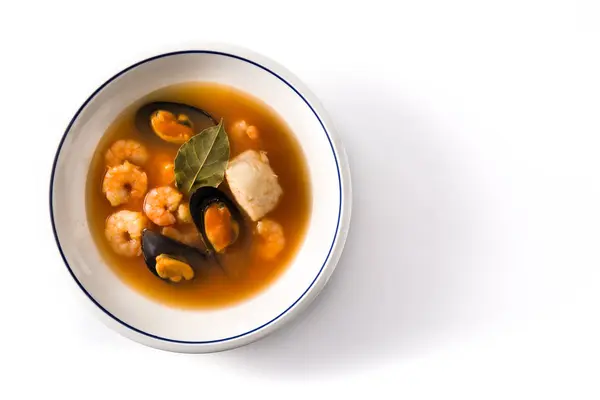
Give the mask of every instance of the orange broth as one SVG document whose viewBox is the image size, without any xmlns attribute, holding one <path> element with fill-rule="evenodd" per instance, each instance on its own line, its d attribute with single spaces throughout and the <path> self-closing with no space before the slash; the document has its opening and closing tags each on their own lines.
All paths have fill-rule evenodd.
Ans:
<svg viewBox="0 0 600 400">
<path fill-rule="evenodd" d="M 231 305 L 252 297 L 268 286 L 284 271 L 296 254 L 304 238 L 311 210 L 310 185 L 305 158 L 295 137 L 283 120 L 268 106 L 259 100 L 228 86 L 210 83 L 185 83 L 164 88 L 152 93 L 128 107 L 117 117 L 104 134 L 96 150 L 88 173 L 86 193 L 87 215 L 91 233 L 105 261 L 120 279 L 140 293 L 156 301 L 172 307 L 185 308 L 213 308 Z M 220 257 L 222 269 L 214 265 L 208 265 L 197 272 L 193 280 L 180 285 L 164 282 L 149 271 L 142 256 L 132 258 L 118 255 L 113 251 L 104 234 L 106 219 L 113 213 L 120 210 L 142 211 L 142 201 L 136 201 L 116 207 L 111 206 L 102 191 L 102 182 L 107 169 L 104 156 L 111 144 L 120 139 L 133 139 L 143 144 L 150 152 L 150 159 L 143 168 L 148 177 L 148 190 L 164 184 L 164 163 L 174 160 L 179 146 L 164 141 L 155 135 L 141 134 L 134 125 L 135 114 L 141 105 L 153 101 L 169 101 L 187 104 L 207 111 L 218 121 L 222 118 L 229 137 L 231 152 L 230 159 L 250 148 L 265 151 L 283 190 L 283 194 L 277 207 L 266 216 L 276 221 L 283 227 L 285 238 L 285 247 L 274 260 L 266 260 L 258 256 L 254 250 L 256 240 L 253 233 L 255 225 L 245 214 L 242 229 L 246 230 L 242 240 Z M 242 119 L 258 128 L 260 140 L 236 137 L 230 133 L 232 125 Z M 225 181 L 218 187 L 233 200 Z M 177 225 L 173 226 L 183 231 L 194 229 L 193 225 Z M 154 225 L 150 228 L 158 231 L 159 227 Z"/>
</svg>

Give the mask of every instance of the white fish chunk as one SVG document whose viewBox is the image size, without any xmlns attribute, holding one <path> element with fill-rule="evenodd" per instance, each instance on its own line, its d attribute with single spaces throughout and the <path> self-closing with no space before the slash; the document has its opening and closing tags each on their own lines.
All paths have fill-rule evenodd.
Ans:
<svg viewBox="0 0 600 400">
<path fill-rule="evenodd" d="M 273 171 L 269 163 L 266 153 L 253 150 L 247 150 L 234 158 L 229 163 L 225 173 L 226 179 L 229 186 L 236 201 L 253 221 L 257 221 L 274 209 L 277 205 L 283 193 L 281 186 L 279 184 L 277 175 Z"/>
</svg>

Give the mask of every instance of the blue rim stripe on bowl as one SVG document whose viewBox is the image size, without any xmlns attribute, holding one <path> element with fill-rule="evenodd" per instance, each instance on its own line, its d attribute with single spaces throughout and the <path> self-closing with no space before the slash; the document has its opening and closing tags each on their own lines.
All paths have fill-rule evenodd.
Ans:
<svg viewBox="0 0 600 400">
<path fill-rule="evenodd" d="M 310 104 L 295 87 L 280 76 L 266 67 L 256 62 L 240 56 L 219 51 L 205 50 L 183 50 L 157 55 L 138 62 L 122 70 L 109 79 L 91 94 L 78 110 L 68 125 L 61 139 L 57 149 L 52 168 L 49 193 L 50 197 L 50 214 L 53 233 L 59 251 L 64 263 L 72 277 L 79 287 L 93 303 L 111 318 L 131 330 L 148 337 L 168 342 L 193 345 L 221 343 L 240 338 L 255 332 L 264 328 L 281 318 L 299 302 L 310 290 L 320 276 L 330 257 L 333 248 L 338 236 L 343 199 L 340 170 L 338 161 L 331 138 L 320 117 Z M 334 236 L 326 257 L 318 273 L 311 283 L 298 299 L 273 319 L 247 332 L 226 338 L 207 341 L 185 341 L 161 337 L 141 330 L 116 317 L 91 296 L 76 277 L 65 256 L 59 240 L 56 228 L 53 205 L 53 195 L 54 177 L 59 156 L 64 142 L 73 124 L 87 104 L 106 86 L 122 75 L 139 66 L 154 60 L 181 54 L 214 54 L 237 59 L 251 64 L 273 75 L 294 91 L 311 110 L 319 122 L 325 133 L 329 143 L 335 160 L 338 179 L 338 187 L 340 199 L 338 207 L 338 216 Z"/>
</svg>

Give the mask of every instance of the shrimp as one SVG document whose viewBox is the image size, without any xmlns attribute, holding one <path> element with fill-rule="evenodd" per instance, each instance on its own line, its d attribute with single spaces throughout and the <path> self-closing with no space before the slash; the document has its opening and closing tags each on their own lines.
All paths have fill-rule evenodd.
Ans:
<svg viewBox="0 0 600 400">
<path fill-rule="evenodd" d="M 285 245 L 285 239 L 282 226 L 278 223 L 269 219 L 263 219 L 256 224 L 256 233 L 259 237 L 257 250 L 260 257 L 269 260 L 274 259 L 283 249 Z"/>
<path fill-rule="evenodd" d="M 173 186 L 175 182 L 174 167 L 174 156 L 166 153 L 161 154 L 152 155 L 147 168 L 149 176 L 149 180 L 156 186 Z"/>
<path fill-rule="evenodd" d="M 144 202 L 143 209 L 148 218 L 157 225 L 162 226 L 175 225 L 176 219 L 175 213 L 178 208 L 183 196 L 181 193 L 172 187 L 168 186 L 162 186 L 150 190 L 146 196 Z"/>
<path fill-rule="evenodd" d="M 175 181 L 174 168 L 174 163 L 172 162 L 167 162 L 160 166 L 159 171 L 159 177 L 161 184 L 165 185 L 169 185 L 174 183 Z"/>
<path fill-rule="evenodd" d="M 106 173 L 103 181 L 102 190 L 112 206 L 117 206 L 128 202 L 131 200 L 142 199 L 146 193 L 147 189 L 147 175 L 138 167 L 126 161 L 123 164 L 110 168 Z"/>
<path fill-rule="evenodd" d="M 141 212 L 137 212 L 126 210 L 122 210 L 113 214 L 106 220 L 105 231 L 105 235 L 115 253 L 123 256 L 132 257 L 141 256 L 141 238 L 142 232 L 148 225 L 148 220 Z"/>
<path fill-rule="evenodd" d="M 201 245 L 199 232 L 195 229 L 184 232 L 171 226 L 167 226 L 162 228 L 161 232 L 163 235 L 188 245 L 197 247 Z"/>
<path fill-rule="evenodd" d="M 254 125 L 250 125 L 244 120 L 238 120 L 230 124 L 229 135 L 230 144 L 232 147 L 234 153 L 239 153 L 248 149 L 252 149 L 259 150 L 262 145 L 259 129 Z"/>
<path fill-rule="evenodd" d="M 177 219 L 179 223 L 183 224 L 192 223 L 193 221 L 190 211 L 189 205 L 187 204 L 180 204 L 177 210 Z"/>
<path fill-rule="evenodd" d="M 105 161 L 108 167 L 112 167 L 120 165 L 125 161 L 128 161 L 139 166 L 143 166 L 147 161 L 149 157 L 149 154 L 145 146 L 138 142 L 133 140 L 116 140 L 107 151 L 105 155 Z"/>
<path fill-rule="evenodd" d="M 252 140 L 256 140 L 259 139 L 260 135 L 259 131 L 257 127 L 253 125 L 249 125 L 245 120 L 239 120 L 232 124 L 230 129 L 232 134 L 237 138 L 242 139 L 245 135 Z"/>
</svg>

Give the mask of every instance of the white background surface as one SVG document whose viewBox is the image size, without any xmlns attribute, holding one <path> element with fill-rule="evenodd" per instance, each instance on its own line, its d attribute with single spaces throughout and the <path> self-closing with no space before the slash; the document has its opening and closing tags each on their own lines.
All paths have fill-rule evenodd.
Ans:
<svg viewBox="0 0 600 400">
<path fill-rule="evenodd" d="M 594 1 L 373 1 L 357 3 L 289 2 L 158 2 L 9 2 L 3 6 L 1 73 L 2 138 L 2 239 L 4 284 L 1 289 L 0 398 L 113 398 L 168 399 L 189 395 L 199 398 L 286 398 L 388 393 L 387 397 L 421 399 L 459 398 L 466 399 L 598 398 L 600 369 L 600 178 L 600 4 Z M 350 159 L 355 193 L 353 223 L 344 255 L 330 284 L 306 314 L 285 329 L 256 344 L 227 353 L 200 356 L 178 355 L 146 348 L 116 335 L 90 316 L 56 249 L 50 229 L 47 196 L 51 163 L 60 138 L 74 112 L 93 90 L 116 72 L 143 57 L 175 47 L 193 47 L 196 40 L 224 41 L 247 46 L 284 64 L 306 82 L 322 100 L 340 131 Z"/>
</svg>

